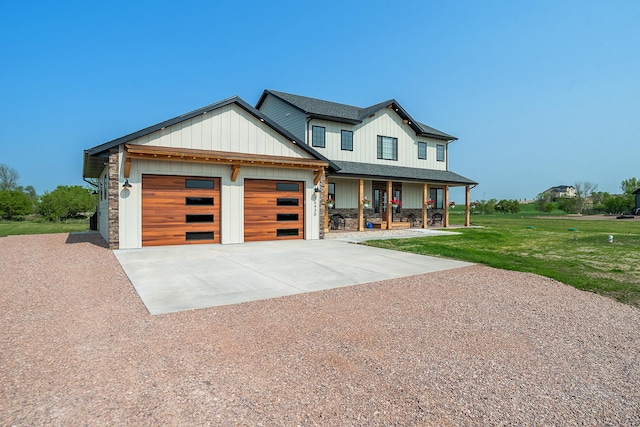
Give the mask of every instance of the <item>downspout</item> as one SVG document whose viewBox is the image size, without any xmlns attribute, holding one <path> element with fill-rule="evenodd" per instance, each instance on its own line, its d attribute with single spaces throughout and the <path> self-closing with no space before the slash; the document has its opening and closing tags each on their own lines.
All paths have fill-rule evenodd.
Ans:
<svg viewBox="0 0 640 427">
<path fill-rule="evenodd" d="M 309 130 L 309 124 L 312 119 L 313 119 L 310 115 L 307 119 L 306 124 L 305 141 L 305 142 L 308 146 L 310 145 L 308 140 Z"/>
</svg>

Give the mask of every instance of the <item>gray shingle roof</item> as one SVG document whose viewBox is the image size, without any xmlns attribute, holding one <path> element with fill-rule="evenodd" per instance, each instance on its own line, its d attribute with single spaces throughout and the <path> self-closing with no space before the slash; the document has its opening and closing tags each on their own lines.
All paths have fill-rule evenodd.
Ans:
<svg viewBox="0 0 640 427">
<path fill-rule="evenodd" d="M 341 169 L 334 175 L 339 176 L 369 177 L 377 177 L 381 179 L 393 179 L 410 181 L 431 182 L 453 185 L 476 185 L 477 182 L 450 171 L 444 171 L 428 169 L 414 168 L 386 165 L 363 163 L 340 161 L 334 161 Z"/>
<path fill-rule="evenodd" d="M 266 96 L 270 94 L 278 98 L 308 115 L 315 118 L 354 124 L 360 123 L 372 114 L 388 106 L 392 107 L 402 118 L 407 120 L 409 124 L 418 135 L 427 136 L 445 140 L 454 140 L 458 138 L 416 121 L 400 106 L 396 100 L 392 99 L 364 108 L 307 97 L 270 90 L 265 90 L 262 95 L 256 106 L 259 109 Z"/>
</svg>

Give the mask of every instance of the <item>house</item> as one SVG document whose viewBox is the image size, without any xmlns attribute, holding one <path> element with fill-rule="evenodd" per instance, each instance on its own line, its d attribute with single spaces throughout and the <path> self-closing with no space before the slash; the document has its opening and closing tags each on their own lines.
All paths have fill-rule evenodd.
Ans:
<svg viewBox="0 0 640 427">
<path fill-rule="evenodd" d="M 638 188 L 632 193 L 635 197 L 635 207 L 634 212 L 636 215 L 640 215 L 640 188 Z"/>
<path fill-rule="evenodd" d="M 457 138 L 415 120 L 409 114 L 396 100 L 392 99 L 367 107 L 362 108 L 265 89 L 255 107 L 339 167 L 327 171 L 326 199 L 332 202 L 329 215 L 335 212 L 351 220 L 352 227 L 362 230 L 365 223 L 370 222 L 387 229 L 400 225 L 400 221 L 411 216 L 420 219 L 421 224 L 426 225 L 431 215 L 438 213 L 444 216 L 444 226 L 448 225 L 448 200 L 449 188 L 453 186 L 466 186 L 466 225 L 469 225 L 469 189 L 477 183 L 449 170 L 449 145 Z M 371 200 L 370 208 L 364 208 L 361 200 Z M 401 203 L 401 207 L 393 208 L 392 203 L 395 199 Z M 425 206 L 425 200 L 432 200 L 431 204 Z"/>
<path fill-rule="evenodd" d="M 574 187 L 565 185 L 561 185 L 559 186 L 552 187 L 543 192 L 549 195 L 551 201 L 555 201 L 559 198 L 576 198 L 576 191 Z"/>
<path fill-rule="evenodd" d="M 447 170 L 447 147 L 454 137 L 416 122 L 393 100 L 363 109 L 291 95 L 290 100 L 306 100 L 315 106 L 302 114 L 302 125 L 300 129 L 300 105 L 284 102 L 285 94 L 266 90 L 255 108 L 240 98 L 232 97 L 85 150 L 83 160 L 83 178 L 98 178 L 97 228 L 111 248 L 137 248 L 145 246 L 208 243 L 229 244 L 265 240 L 302 239 L 322 239 L 328 227 L 328 200 L 335 200 L 334 208 L 355 214 L 359 230 L 363 229 L 365 211 L 386 221 L 386 211 L 394 211 L 384 228 L 391 228 L 400 215 L 414 209 L 427 219 L 426 198 L 434 199 L 434 210 L 447 211 L 448 186 L 467 185 L 467 225 L 469 208 L 469 186 L 476 183 Z M 375 205 L 366 211 L 360 202 L 367 194 L 371 195 Z M 394 209 L 387 194 L 402 201 L 404 207 Z M 370 159 L 378 151 L 382 159 Z"/>
</svg>

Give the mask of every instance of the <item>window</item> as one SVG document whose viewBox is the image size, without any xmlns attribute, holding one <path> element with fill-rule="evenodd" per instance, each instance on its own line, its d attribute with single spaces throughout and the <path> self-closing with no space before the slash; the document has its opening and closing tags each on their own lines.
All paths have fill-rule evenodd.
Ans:
<svg viewBox="0 0 640 427">
<path fill-rule="evenodd" d="M 286 213 L 284 214 L 278 213 L 277 216 L 277 221 L 298 221 L 299 219 L 299 215 L 297 214 L 290 214 Z"/>
<path fill-rule="evenodd" d="M 328 186 L 328 198 L 329 200 L 333 200 L 335 203 L 336 198 L 335 197 L 335 183 L 329 183 Z"/>
<path fill-rule="evenodd" d="M 201 179 L 186 179 L 185 182 L 185 188 L 209 189 L 214 189 L 214 182 L 213 180 Z"/>
<path fill-rule="evenodd" d="M 437 161 L 445 161 L 445 146 L 440 144 L 438 145 L 437 146 Z"/>
<path fill-rule="evenodd" d="M 277 229 L 276 233 L 277 237 L 296 236 L 300 235 L 299 234 L 299 230 L 297 229 Z"/>
<path fill-rule="evenodd" d="M 427 159 L 427 143 L 425 142 L 418 142 L 418 159 Z"/>
<path fill-rule="evenodd" d="M 382 136 L 378 136 L 377 143 L 377 159 L 398 160 L 398 155 L 397 138 Z"/>
<path fill-rule="evenodd" d="M 186 232 L 185 237 L 186 241 L 199 240 L 213 240 L 214 238 L 214 232 L 212 231 L 206 231 L 204 232 Z"/>
<path fill-rule="evenodd" d="M 433 200 L 434 202 L 434 208 L 437 209 L 443 209 L 444 205 L 444 190 L 441 188 L 432 188 L 430 189 L 429 190 L 429 198 Z"/>
<path fill-rule="evenodd" d="M 276 190 L 279 191 L 295 191 L 295 192 L 299 191 L 299 184 L 297 183 L 276 183 Z"/>
<path fill-rule="evenodd" d="M 348 130 L 341 130 L 341 149 L 347 151 L 353 151 L 353 132 Z"/>
<path fill-rule="evenodd" d="M 315 147 L 325 148 L 325 127 L 317 126 L 312 126 L 312 146 Z"/>
<path fill-rule="evenodd" d="M 295 198 L 277 198 L 277 206 L 299 206 L 299 199 Z"/>
<path fill-rule="evenodd" d="M 187 223 L 199 223 L 206 222 L 210 223 L 214 222 L 214 215 L 204 214 L 186 214 L 185 221 Z"/>
<path fill-rule="evenodd" d="M 214 198 L 194 197 L 186 197 L 185 200 L 185 205 L 194 206 L 213 206 L 214 204 Z"/>
</svg>

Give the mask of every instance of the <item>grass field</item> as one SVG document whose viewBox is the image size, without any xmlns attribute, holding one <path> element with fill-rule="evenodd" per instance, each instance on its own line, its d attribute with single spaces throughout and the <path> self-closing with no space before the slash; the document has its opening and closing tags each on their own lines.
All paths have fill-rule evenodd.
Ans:
<svg viewBox="0 0 640 427">
<path fill-rule="evenodd" d="M 65 222 L 49 222 L 27 221 L 0 221 L 0 237 L 11 235 L 38 234 L 42 234 L 63 233 L 85 231 L 89 230 L 89 220 L 81 220 L 83 221 Z"/>
<path fill-rule="evenodd" d="M 580 289 L 591 291 L 640 308 L 640 221 L 600 220 L 541 218 L 531 217 L 524 212 L 519 214 L 472 215 L 472 223 L 485 228 L 456 229 L 462 235 L 377 241 L 367 242 L 372 246 L 464 260 L 503 269 L 535 273 L 549 277 Z M 462 222 L 464 216 L 457 212 L 450 216 L 452 223 Z M 614 236 L 614 243 L 608 243 L 608 235 Z"/>
</svg>

